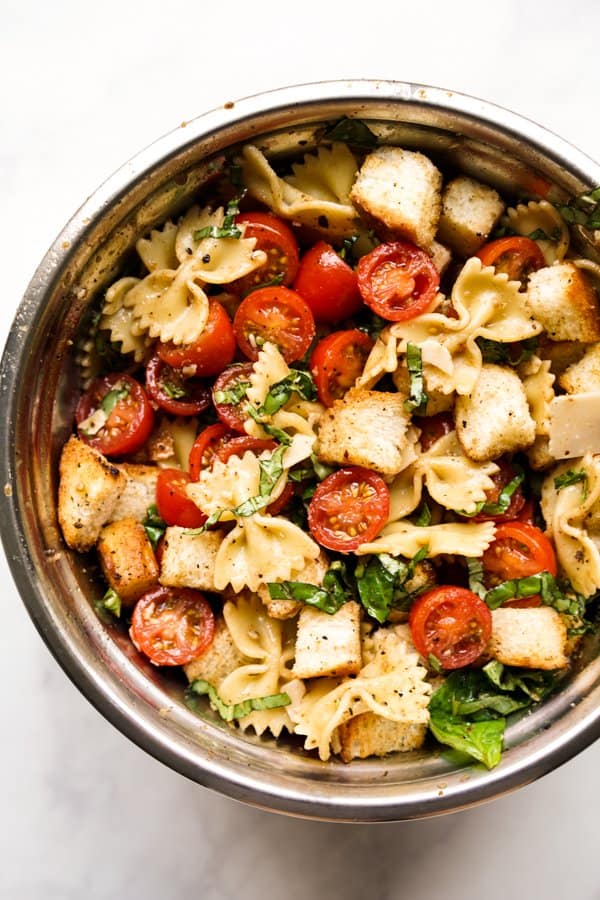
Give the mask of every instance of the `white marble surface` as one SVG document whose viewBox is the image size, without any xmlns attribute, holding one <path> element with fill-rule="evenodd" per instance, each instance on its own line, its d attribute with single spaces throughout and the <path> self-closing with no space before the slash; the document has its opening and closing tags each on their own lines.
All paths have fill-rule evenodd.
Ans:
<svg viewBox="0 0 600 900">
<path fill-rule="evenodd" d="M 1 343 L 27 282 L 47 246 L 79 203 L 115 168 L 144 145 L 181 122 L 223 102 L 275 86 L 329 78 L 362 77 L 393 78 L 446 86 L 492 100 L 537 120 L 593 155 L 600 156 L 600 118 L 597 111 L 597 41 L 600 30 L 600 5 L 589 0 L 561 8 L 518 0 L 415 4 L 381 1 L 354 12 L 352 4 L 256 2 L 237 9 L 226 3 L 107 0 L 100 4 L 3 0 L 0 4 L 1 193 L 0 242 L 2 264 Z M 292 820 L 248 808 L 197 787 L 144 754 L 99 717 L 56 666 L 24 612 L 2 557 L 0 568 L 3 590 L 0 674 L 3 691 L 3 733 L 0 772 L 0 897 L 52 900 L 128 900 L 201 896 L 206 900 L 273 897 L 306 898 L 410 897 L 414 900 L 540 896 L 548 900 L 600 898 L 597 810 L 600 787 L 600 746 L 594 746 L 540 782 L 479 809 L 424 822 L 382 826 L 333 825 Z"/>
</svg>

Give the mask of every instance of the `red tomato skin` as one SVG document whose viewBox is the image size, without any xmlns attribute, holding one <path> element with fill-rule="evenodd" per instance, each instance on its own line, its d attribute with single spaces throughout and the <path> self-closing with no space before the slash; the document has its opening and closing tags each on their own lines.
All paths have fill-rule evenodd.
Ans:
<svg viewBox="0 0 600 900">
<path fill-rule="evenodd" d="M 475 522 L 491 521 L 498 523 L 510 521 L 518 519 L 521 511 L 525 505 L 525 498 L 520 484 L 513 493 L 508 507 L 504 513 L 490 515 L 482 512 L 471 518 Z M 514 469 L 508 461 L 500 459 L 495 461 L 499 468 L 498 472 L 490 476 L 495 486 L 486 493 L 486 502 L 496 503 L 502 490 L 515 477 L 516 473 Z"/>
<path fill-rule="evenodd" d="M 229 285 L 229 289 L 240 296 L 244 296 L 277 276 L 282 276 L 281 282 L 282 286 L 291 286 L 297 273 L 299 264 L 299 254 L 298 243 L 292 229 L 283 221 L 270 213 L 259 211 L 239 213 L 235 220 L 237 225 L 245 225 L 244 238 L 256 238 L 255 249 L 266 252 L 268 259 L 264 265 Z"/>
<path fill-rule="evenodd" d="M 208 602 L 200 592 L 185 588 L 170 588 L 159 586 L 144 594 L 137 603 L 134 609 L 131 622 L 130 637 L 137 650 L 147 656 L 153 664 L 164 666 L 184 665 L 202 655 L 213 642 L 215 626 L 214 616 Z"/>
<path fill-rule="evenodd" d="M 420 441 L 422 452 L 426 452 L 440 439 L 455 429 L 454 419 L 452 414 L 448 412 L 443 412 L 432 416 L 424 417 L 415 417 L 414 422 L 421 430 Z"/>
<path fill-rule="evenodd" d="M 154 422 L 154 414 L 148 397 L 144 389 L 134 378 L 125 374 L 112 373 L 96 379 L 82 396 L 76 406 L 75 415 L 79 437 L 86 443 L 106 456 L 123 456 L 135 453 L 142 448 L 150 436 Z M 110 414 L 105 425 L 96 435 L 86 436 L 79 427 L 100 405 L 103 398 L 112 390 L 124 384 L 129 387 L 129 396 L 123 401 L 119 401 Z"/>
<path fill-rule="evenodd" d="M 354 551 L 360 546 L 374 539 L 388 520 L 390 499 L 388 487 L 380 476 L 374 471 L 358 466 L 350 466 L 338 470 L 325 478 L 317 487 L 308 507 L 308 521 L 309 529 L 315 540 L 324 547 L 343 553 Z M 348 531 L 344 531 L 345 517 L 350 519 Z"/>
<path fill-rule="evenodd" d="M 360 259 L 357 267 L 358 287 L 364 301 L 376 314 L 389 321 L 405 321 L 413 318 L 422 313 L 431 305 L 437 294 L 439 286 L 439 273 L 427 253 L 408 241 L 397 241 L 381 244 Z"/>
<path fill-rule="evenodd" d="M 219 375 L 214 384 L 212 393 L 215 409 L 222 422 L 235 432 L 246 434 L 244 424 L 249 418 L 244 409 L 247 402 L 244 398 L 238 405 L 220 403 L 216 402 L 215 397 L 220 391 L 231 390 L 237 383 L 248 381 L 253 371 L 252 363 L 243 363 L 230 366 Z"/>
<path fill-rule="evenodd" d="M 409 626 L 416 649 L 426 660 L 431 653 L 439 660 L 443 668 L 448 670 L 460 668 L 475 663 L 485 650 L 491 636 L 492 624 L 491 612 L 483 600 L 466 588 L 449 585 L 436 587 L 418 596 L 411 608 L 409 615 Z"/>
<path fill-rule="evenodd" d="M 257 438 L 248 435 L 244 436 L 240 435 L 232 438 L 217 448 L 216 455 L 221 462 L 227 463 L 230 458 L 235 455 L 239 457 L 243 456 L 245 452 L 249 451 L 253 452 L 257 455 L 265 451 L 272 451 L 276 449 L 277 445 L 274 440 Z"/>
<path fill-rule="evenodd" d="M 555 552 L 551 543 L 541 530 L 533 525 L 515 520 L 501 523 L 497 527 L 493 541 L 484 553 L 482 559 L 484 570 L 500 582 L 517 578 L 525 577 L 547 571 L 553 576 L 557 576 L 557 562 Z"/>
<path fill-rule="evenodd" d="M 332 246 L 324 241 L 319 241 L 305 253 L 301 259 L 298 273 L 294 282 L 294 288 L 308 304 L 316 321 L 326 323 L 335 323 L 353 316 L 362 308 L 363 302 L 358 287 L 356 272 L 336 253 Z"/>
<path fill-rule="evenodd" d="M 211 402 L 211 394 L 209 389 L 202 383 L 193 378 L 187 379 L 182 376 L 181 372 L 163 361 L 158 355 L 154 355 L 147 364 L 146 371 L 146 388 L 150 397 L 157 407 L 173 415 L 186 417 L 197 415 L 209 407 Z M 171 382 L 189 392 L 189 399 L 179 399 L 171 397 L 164 387 L 164 381 Z"/>
<path fill-rule="evenodd" d="M 342 397 L 355 382 L 357 377 L 362 373 L 366 360 L 374 344 L 370 336 L 356 328 L 351 330 L 334 332 L 323 339 L 317 344 L 311 356 L 309 367 L 315 381 L 319 401 L 330 408 L 337 399 Z"/>
<path fill-rule="evenodd" d="M 218 301 L 210 299 L 209 304 L 209 313 L 207 322 L 204 330 L 195 343 L 176 345 L 171 342 L 166 343 L 159 341 L 156 346 L 156 352 L 162 361 L 176 369 L 194 367 L 193 376 L 198 377 L 209 377 L 217 375 L 234 360 L 236 349 L 236 343 L 231 320 L 224 308 Z"/>
<path fill-rule="evenodd" d="M 286 362 L 290 363 L 302 358 L 310 346 L 316 332 L 314 318 L 309 306 L 298 293 L 286 287 L 265 287 L 254 291 L 245 297 L 235 315 L 233 326 L 239 348 L 246 357 L 254 361 L 258 358 L 261 342 L 270 341 L 278 347 Z"/>
<path fill-rule="evenodd" d="M 158 474 L 156 490 L 156 503 L 160 517 L 164 520 L 167 525 L 193 529 L 201 527 L 206 521 L 207 517 L 193 502 L 186 494 L 186 487 L 192 480 L 188 473 L 178 469 L 164 468 Z"/>
<path fill-rule="evenodd" d="M 217 423 L 207 427 L 197 436 L 190 452 L 188 464 L 191 481 L 198 481 L 201 469 L 210 467 L 220 447 L 233 437 L 235 433 L 222 423 Z"/>
<path fill-rule="evenodd" d="M 524 283 L 529 272 L 537 270 L 546 266 L 545 259 L 541 250 L 537 243 L 529 238 L 522 236 L 510 236 L 492 241 L 484 245 L 476 255 L 481 261 L 484 266 L 494 266 L 498 272 L 504 272 L 508 275 L 510 280 L 518 280 Z"/>
</svg>

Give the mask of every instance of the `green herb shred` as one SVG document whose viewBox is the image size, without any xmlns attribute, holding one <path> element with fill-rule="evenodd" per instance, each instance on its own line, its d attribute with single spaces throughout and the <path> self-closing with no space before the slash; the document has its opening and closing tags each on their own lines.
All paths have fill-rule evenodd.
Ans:
<svg viewBox="0 0 600 900">
<path fill-rule="evenodd" d="M 415 344 L 408 342 L 406 352 L 406 360 L 410 378 L 410 386 L 409 397 L 404 403 L 405 411 L 411 413 L 424 412 L 428 399 L 424 386 L 421 349 Z"/>
</svg>

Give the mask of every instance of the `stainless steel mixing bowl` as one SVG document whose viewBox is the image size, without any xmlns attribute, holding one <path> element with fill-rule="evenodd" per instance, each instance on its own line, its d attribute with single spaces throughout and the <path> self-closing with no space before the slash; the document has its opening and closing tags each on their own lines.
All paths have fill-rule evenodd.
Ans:
<svg viewBox="0 0 600 900">
<path fill-rule="evenodd" d="M 451 171 L 460 170 L 490 182 L 511 197 L 549 189 L 549 199 L 561 199 L 600 183 L 600 167 L 568 143 L 529 121 L 486 102 L 444 90 L 397 82 L 349 81 L 291 87 L 231 103 L 187 123 L 137 155 L 97 190 L 66 226 L 38 268 L 18 310 L 3 356 L 1 371 L 0 476 L 4 488 L 1 527 L 6 554 L 23 601 L 44 640 L 71 679 L 108 720 L 152 755 L 195 781 L 261 807 L 308 817 L 367 822 L 409 819 L 455 810 L 492 798 L 539 777 L 577 753 L 600 734 L 600 662 L 596 638 L 588 638 L 581 661 L 559 694 L 508 727 L 506 752 L 500 765 L 490 773 L 477 766 L 460 768 L 431 751 L 363 761 L 322 763 L 296 747 L 232 731 L 209 711 L 195 716 L 182 702 L 182 683 L 144 663 L 120 629 L 102 624 L 92 607 L 101 592 L 89 560 L 65 549 L 56 519 L 57 458 L 71 425 L 76 390 L 72 346 L 89 302 L 109 283 L 137 239 L 152 226 L 186 206 L 223 161 L 225 151 L 250 140 L 276 157 L 310 147 L 320 126 L 344 115 L 364 118 L 385 141 L 427 151 Z"/>
</svg>

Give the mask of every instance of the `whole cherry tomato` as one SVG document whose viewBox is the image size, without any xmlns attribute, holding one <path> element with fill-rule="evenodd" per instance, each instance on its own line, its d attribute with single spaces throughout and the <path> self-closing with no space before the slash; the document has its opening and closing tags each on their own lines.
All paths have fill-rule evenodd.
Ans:
<svg viewBox="0 0 600 900">
<path fill-rule="evenodd" d="M 206 521 L 207 517 L 187 495 L 186 488 L 192 479 L 188 473 L 178 469 L 170 468 L 164 468 L 159 471 L 156 489 L 156 503 L 160 517 L 164 520 L 167 525 L 193 529 L 201 527 Z"/>
<path fill-rule="evenodd" d="M 197 340 L 190 344 L 175 345 L 171 342 L 157 342 L 156 352 L 162 361 L 176 369 L 189 369 L 194 371 L 186 372 L 187 378 L 191 375 L 202 377 L 215 376 L 231 363 L 235 356 L 236 344 L 231 319 L 221 304 L 215 300 L 210 300 L 208 319 L 204 330 Z"/>
<path fill-rule="evenodd" d="M 301 259 L 298 273 L 294 282 L 294 288 L 308 304 L 317 322 L 334 323 L 353 316 L 362 308 L 363 302 L 358 287 L 356 272 L 336 253 L 332 246 L 324 241 L 319 241 L 305 253 Z"/>
</svg>

